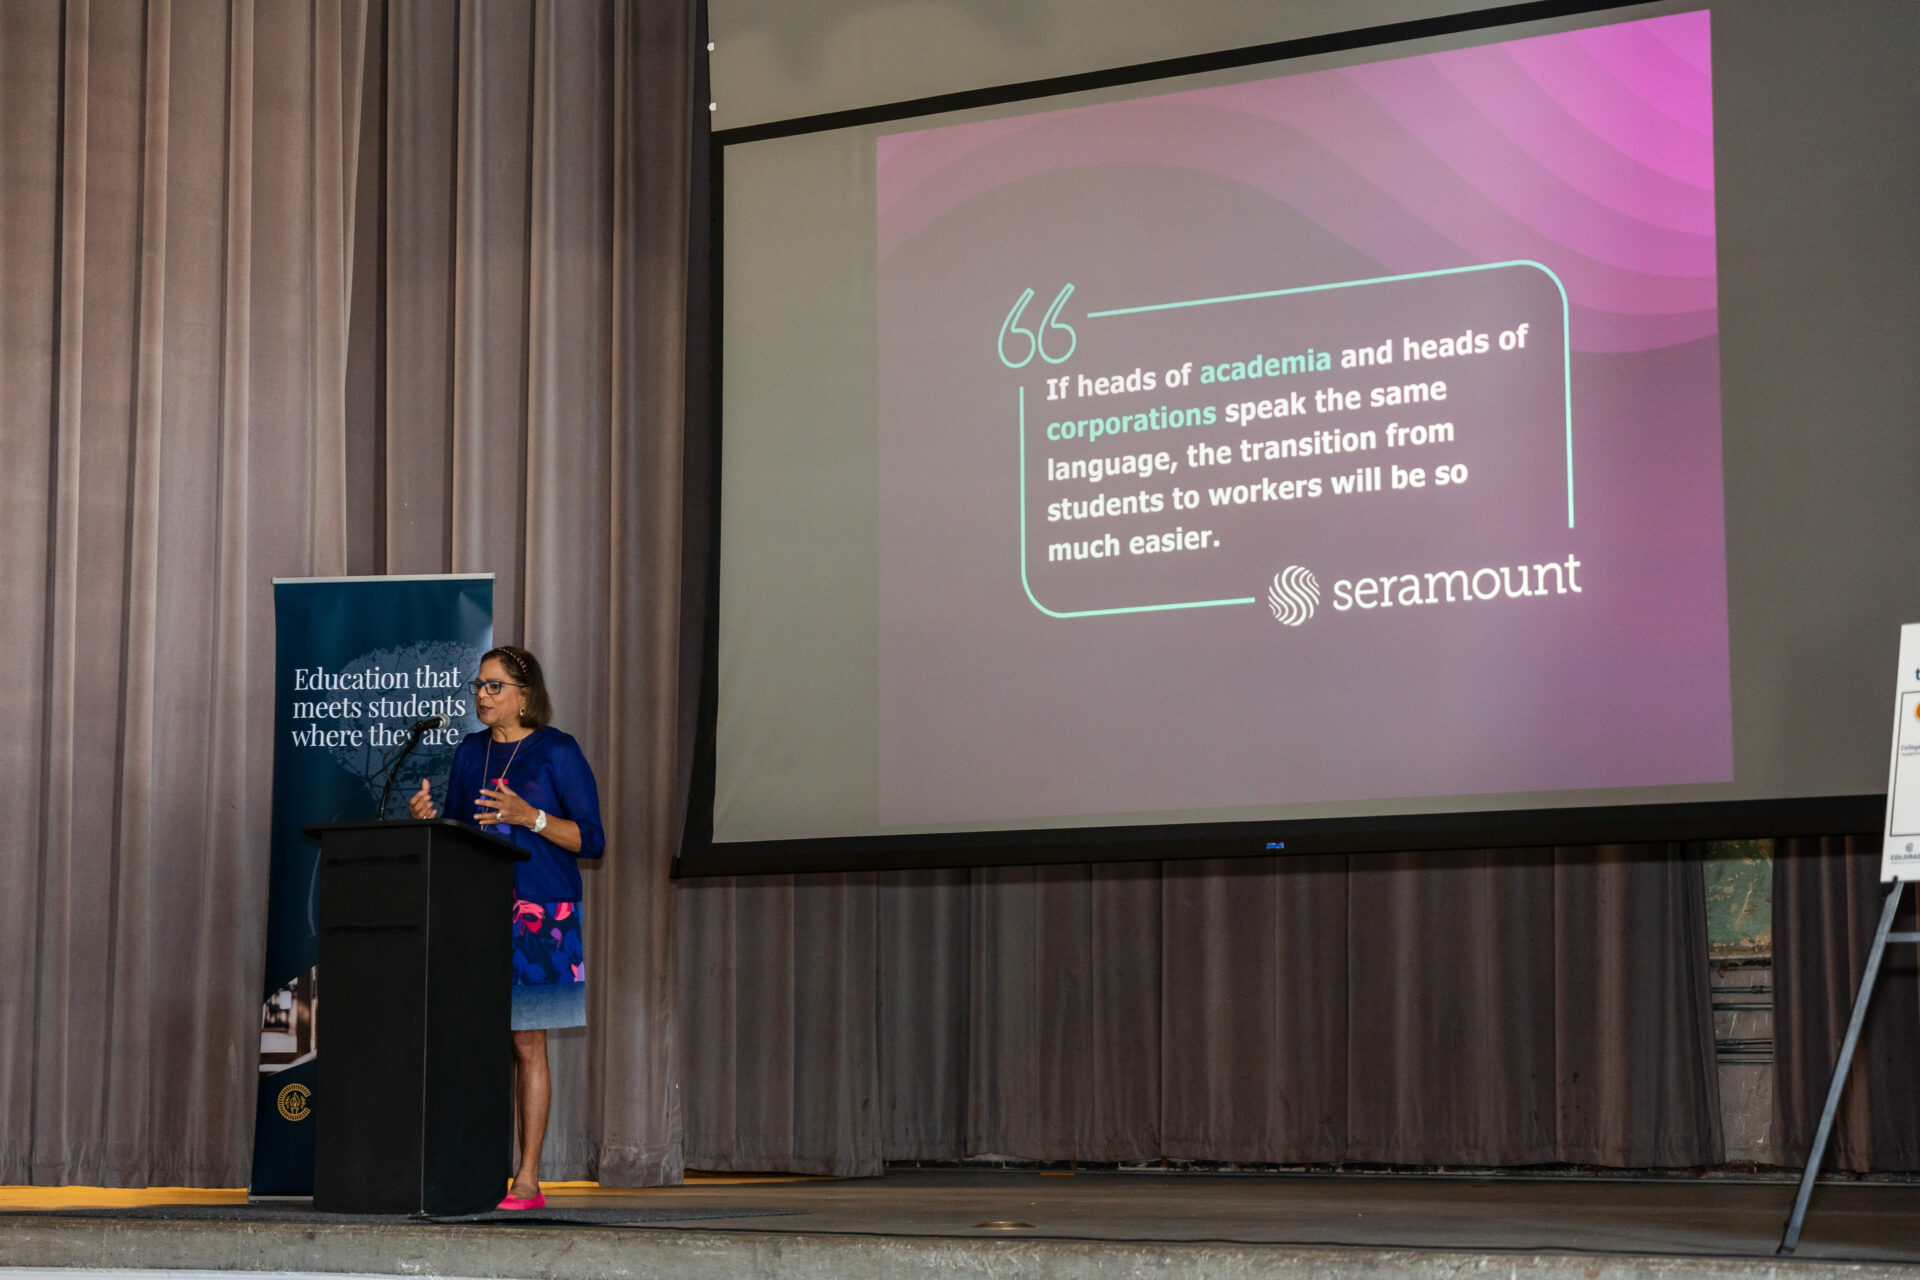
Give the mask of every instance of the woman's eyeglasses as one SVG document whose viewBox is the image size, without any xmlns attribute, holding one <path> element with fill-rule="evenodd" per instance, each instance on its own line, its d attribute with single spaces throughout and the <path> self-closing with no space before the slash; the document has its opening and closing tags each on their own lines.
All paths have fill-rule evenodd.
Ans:
<svg viewBox="0 0 1920 1280">
<path fill-rule="evenodd" d="M 508 681 L 475 679 L 469 682 L 469 687 L 477 694 L 484 692 L 489 696 L 498 696 L 504 687 L 526 688 L 526 685 Z"/>
</svg>

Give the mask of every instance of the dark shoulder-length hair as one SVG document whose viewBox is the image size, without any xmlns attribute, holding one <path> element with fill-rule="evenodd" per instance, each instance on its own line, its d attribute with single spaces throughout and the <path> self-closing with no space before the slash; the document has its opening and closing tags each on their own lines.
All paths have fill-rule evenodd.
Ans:
<svg viewBox="0 0 1920 1280">
<path fill-rule="evenodd" d="M 545 727 L 552 721 L 553 711 L 546 683 L 539 662 L 529 650 L 513 646 L 499 646 L 490 650 L 481 657 L 482 666 L 487 660 L 498 660 L 517 681 L 524 686 L 527 706 L 519 722 L 530 729 Z"/>
</svg>

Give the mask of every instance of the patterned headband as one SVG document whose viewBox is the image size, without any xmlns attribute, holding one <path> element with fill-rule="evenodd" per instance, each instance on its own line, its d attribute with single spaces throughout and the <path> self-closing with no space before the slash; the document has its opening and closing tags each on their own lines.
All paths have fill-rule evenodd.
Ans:
<svg viewBox="0 0 1920 1280">
<path fill-rule="evenodd" d="M 498 653 L 510 662 L 515 669 L 515 673 L 524 681 L 528 679 L 528 668 L 522 651 L 510 646 L 498 646 Z"/>
</svg>

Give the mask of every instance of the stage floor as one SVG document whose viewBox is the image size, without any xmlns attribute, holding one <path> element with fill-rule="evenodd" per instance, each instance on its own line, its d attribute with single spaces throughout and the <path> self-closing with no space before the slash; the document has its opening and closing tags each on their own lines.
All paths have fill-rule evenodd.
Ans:
<svg viewBox="0 0 1920 1280">
<path fill-rule="evenodd" d="M 847 1261 L 887 1240 L 893 1260 L 882 1274 L 963 1274 L 970 1242 L 1008 1263 L 1045 1256 L 1012 1242 L 1054 1242 L 1097 1275 L 1137 1270 L 1141 1255 L 1159 1258 L 1152 1274 L 1484 1274 L 1489 1262 L 1540 1272 L 1547 1256 L 1583 1264 L 1568 1275 L 1920 1275 L 1920 1184 L 1824 1184 L 1817 1192 L 1796 1259 L 1776 1269 L 1772 1255 L 1794 1191 L 1791 1183 L 1499 1177 L 1236 1175 L 902 1169 L 879 1179 L 696 1182 L 683 1187 L 632 1191 L 553 1185 L 546 1213 L 455 1224 L 344 1220 L 286 1202 L 248 1206 L 234 1192 L 144 1193 L 160 1203 L 113 1204 L 113 1193 L 63 1197 L 58 1188 L 0 1194 L 0 1256 L 21 1265 L 142 1266 L 124 1250 L 42 1247 L 49 1241 L 148 1240 L 168 1244 L 146 1266 L 270 1269 L 259 1246 L 283 1228 L 313 1241 L 366 1245 L 289 1269 L 384 1272 L 372 1243 L 383 1238 L 420 1270 L 427 1240 L 467 1242 L 423 1268 L 438 1275 L 594 1275 L 589 1253 L 624 1260 L 608 1274 L 655 1274 L 636 1264 L 650 1239 L 705 1242 L 700 1256 L 717 1266 L 731 1247 L 742 1265 L 713 1275 L 867 1274 Z M 534 1260 L 553 1256 L 563 1233 L 579 1267 L 570 1272 Z M 223 1264 L 218 1246 L 224 1232 L 246 1246 Z M 659 1274 L 694 1274 L 662 1254 Z M 1079 1274 L 1051 1264 L 1032 1274 Z M 1010 1265 L 991 1267 L 995 1274 L 1025 1273 Z M 29 1257 L 12 1246 L 37 1241 Z"/>
</svg>

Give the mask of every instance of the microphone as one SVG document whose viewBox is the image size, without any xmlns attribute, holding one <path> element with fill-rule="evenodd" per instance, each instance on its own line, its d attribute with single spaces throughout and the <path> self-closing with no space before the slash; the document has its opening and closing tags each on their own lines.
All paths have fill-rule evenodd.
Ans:
<svg viewBox="0 0 1920 1280">
<path fill-rule="evenodd" d="M 385 780 L 376 811 L 376 820 L 386 821 L 388 801 L 401 767 L 426 732 L 447 728 L 451 723 L 451 718 L 445 713 L 419 720 L 409 726 L 407 743 L 391 767 Z"/>
</svg>

